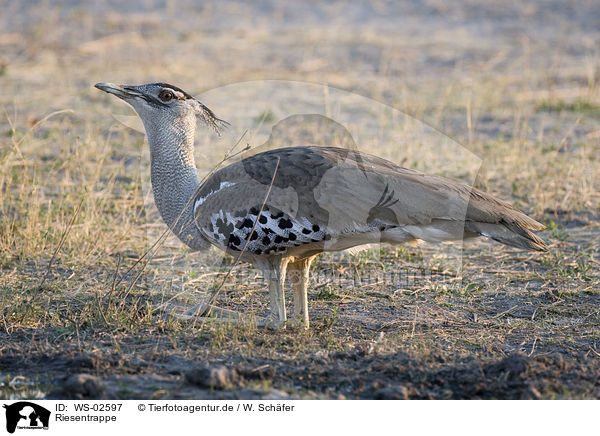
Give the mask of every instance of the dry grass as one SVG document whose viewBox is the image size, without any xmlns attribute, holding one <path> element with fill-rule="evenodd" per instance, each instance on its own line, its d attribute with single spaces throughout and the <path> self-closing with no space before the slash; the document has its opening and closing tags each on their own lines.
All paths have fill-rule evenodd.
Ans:
<svg viewBox="0 0 600 436">
<path fill-rule="evenodd" d="M 437 2 L 430 4 L 434 19 L 422 27 L 428 8 L 409 11 L 402 26 L 379 30 L 390 19 L 354 20 L 348 33 L 334 3 L 309 26 L 273 25 L 286 9 L 275 0 L 272 12 L 250 7 L 253 25 L 234 15 L 234 26 L 219 28 L 218 21 L 241 8 L 227 3 L 196 10 L 185 2 L 162 11 L 95 13 L 84 7 L 0 5 L 26 24 L 22 33 L 7 22 L 0 34 L 0 296 L 1 361 L 5 363 L 4 375 L 36 377 L 33 363 L 22 363 L 14 356 L 70 356 L 86 352 L 112 363 L 92 365 L 97 374 L 117 378 L 119 365 L 108 358 L 115 353 L 124 356 L 126 372 L 135 367 L 134 358 L 176 354 L 195 360 L 209 358 L 262 366 L 364 350 L 369 355 L 393 356 L 397 352 L 436 368 L 474 358 L 488 363 L 517 351 L 532 356 L 560 353 L 567 359 L 598 359 L 600 344 L 599 290 L 600 198 L 600 110 L 598 33 L 586 27 L 586 8 L 597 14 L 597 5 L 580 3 L 575 23 L 559 7 L 551 18 L 559 31 L 547 34 L 537 15 L 549 13 L 542 5 L 510 6 L 517 32 L 508 35 L 499 28 L 471 28 L 480 20 Z M 442 274 L 443 264 L 432 249 L 405 248 L 365 253 L 338 268 L 339 257 L 325 255 L 316 268 L 317 278 L 310 297 L 315 329 L 310 332 L 269 333 L 249 327 L 210 325 L 201 330 L 163 315 L 194 303 L 218 284 L 222 273 L 211 267 L 210 254 L 193 256 L 170 237 L 152 256 L 149 264 L 135 262 L 164 230 L 148 195 L 144 136 L 112 120 L 112 113 L 130 113 L 114 100 L 91 88 L 98 81 L 137 83 L 159 80 L 174 83 L 194 94 L 232 83 L 264 79 L 296 80 L 329 85 L 357 93 L 392 106 L 455 139 L 482 160 L 475 184 L 509 201 L 549 225 L 543 236 L 551 244 L 550 254 L 531 255 L 484 243 L 467 248 L 463 280 Z M 359 117 L 352 126 L 362 133 L 359 147 L 425 171 L 474 179 L 474 171 L 448 168 L 446 158 L 427 146 L 443 136 L 429 130 L 426 143 L 410 142 L 411 135 L 424 132 L 420 122 L 392 126 L 388 115 L 374 112 L 375 131 L 390 134 L 385 141 L 370 141 L 371 124 Z M 267 307 L 261 278 L 243 266 L 226 284 L 219 305 L 260 315 Z M 228 121 L 244 116 L 256 123 L 252 145 L 260 144 L 278 114 L 277 107 L 264 109 L 248 97 L 233 95 L 213 110 Z M 336 397 L 339 393 L 308 383 L 295 390 L 287 378 L 267 374 L 258 383 L 248 374 L 246 388 L 284 390 L 293 395 Z M 400 266 L 432 271 L 434 275 L 402 285 L 364 280 Z M 549 387 L 542 397 L 598 396 L 597 380 Z M 198 144 L 199 165 L 204 171 L 223 156 L 222 148 L 208 149 L 203 135 Z M 469 10 L 500 17 L 493 3 L 483 2 Z M 145 390 L 115 393 L 127 397 L 152 395 Z M 22 396 L 7 383 L 0 396 Z M 168 397 L 181 392 L 164 380 Z M 289 379 L 303 371 L 290 364 Z M 181 20 L 176 8 L 186 8 L 187 18 Z M 362 396 L 372 397 L 380 389 L 375 386 Z M 203 396 L 194 390 L 181 395 Z M 421 395 L 408 389 L 408 397 Z"/>
</svg>

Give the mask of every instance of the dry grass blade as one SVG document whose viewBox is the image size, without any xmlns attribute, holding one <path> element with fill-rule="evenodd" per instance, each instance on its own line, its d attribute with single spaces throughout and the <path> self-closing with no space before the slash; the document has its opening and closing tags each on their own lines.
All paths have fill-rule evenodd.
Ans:
<svg viewBox="0 0 600 436">
<path fill-rule="evenodd" d="M 60 239 L 59 243 L 55 249 L 47 267 L 46 271 L 39 284 L 38 289 L 43 292 L 43 287 L 51 271 L 52 266 L 54 262 L 59 251 L 63 245 L 66 239 L 66 237 L 70 231 L 81 209 L 81 207 L 86 197 L 83 197 L 78 205 L 71 218 L 67 226 L 63 232 Z"/>
</svg>

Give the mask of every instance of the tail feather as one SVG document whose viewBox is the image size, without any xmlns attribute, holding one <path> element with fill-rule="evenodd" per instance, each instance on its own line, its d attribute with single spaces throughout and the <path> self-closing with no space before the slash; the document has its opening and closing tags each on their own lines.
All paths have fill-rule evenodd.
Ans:
<svg viewBox="0 0 600 436">
<path fill-rule="evenodd" d="M 466 231 L 474 232 L 492 239 L 503 244 L 519 248 L 538 251 L 548 251 L 548 248 L 543 240 L 528 229 L 517 223 L 488 223 L 468 221 L 465 226 Z"/>
<path fill-rule="evenodd" d="M 545 226 L 517 209 L 507 202 L 498 199 L 488 194 L 473 188 L 470 194 L 470 198 L 465 225 L 465 231 L 482 235 L 509 246 L 538 251 L 548 251 L 545 242 L 531 231 L 543 230 Z"/>
</svg>

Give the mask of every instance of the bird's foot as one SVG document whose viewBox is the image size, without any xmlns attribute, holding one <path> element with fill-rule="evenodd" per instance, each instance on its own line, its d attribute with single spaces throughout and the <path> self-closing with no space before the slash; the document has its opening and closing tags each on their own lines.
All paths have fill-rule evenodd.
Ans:
<svg viewBox="0 0 600 436">
<path fill-rule="evenodd" d="M 268 329 L 277 330 L 281 330 L 286 328 L 286 320 L 280 320 L 278 316 L 269 315 L 268 316 L 258 321 L 257 324 L 258 327 L 264 327 Z"/>
<path fill-rule="evenodd" d="M 308 330 L 309 328 L 308 320 L 306 320 L 303 314 L 295 314 L 287 321 L 287 325 L 293 328 L 302 329 Z"/>
</svg>

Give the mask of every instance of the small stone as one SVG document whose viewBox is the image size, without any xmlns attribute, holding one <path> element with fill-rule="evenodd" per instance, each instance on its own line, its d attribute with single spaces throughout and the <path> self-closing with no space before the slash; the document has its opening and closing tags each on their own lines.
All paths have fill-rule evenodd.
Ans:
<svg viewBox="0 0 600 436">
<path fill-rule="evenodd" d="M 211 366 L 206 364 L 200 367 L 194 368 L 185 373 L 185 378 L 188 383 L 204 388 L 215 389 L 227 389 L 233 387 L 236 383 L 238 379 L 238 375 L 235 369 L 230 369 L 222 365 L 215 365 Z"/>
<path fill-rule="evenodd" d="M 90 369 L 94 368 L 95 364 L 95 362 L 93 356 L 89 354 L 82 353 L 82 354 L 77 355 L 73 358 L 71 362 L 71 366 L 75 368 L 86 368 Z"/>
<path fill-rule="evenodd" d="M 261 398 L 261 399 L 266 400 L 282 400 L 289 399 L 289 394 L 283 391 L 272 389 Z"/>
<path fill-rule="evenodd" d="M 396 386 L 392 386 L 384 387 L 377 389 L 374 393 L 373 398 L 377 400 L 404 400 L 409 399 L 409 391 L 406 386 L 398 385 Z"/>
<path fill-rule="evenodd" d="M 95 376 L 88 374 L 75 374 L 68 377 L 64 382 L 57 396 L 68 399 L 77 399 L 81 400 L 86 399 L 95 399 L 102 398 L 104 391 L 104 387 L 101 379 Z"/>
</svg>

